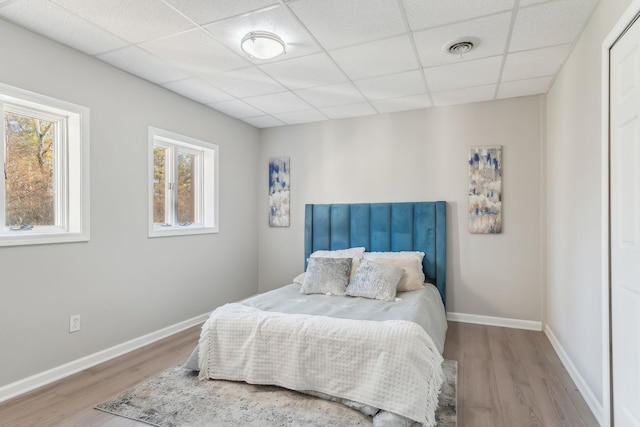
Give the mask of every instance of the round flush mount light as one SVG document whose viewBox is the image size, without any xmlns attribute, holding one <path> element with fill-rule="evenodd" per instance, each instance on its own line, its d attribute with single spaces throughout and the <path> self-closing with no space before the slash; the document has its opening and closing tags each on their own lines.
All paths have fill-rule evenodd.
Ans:
<svg viewBox="0 0 640 427">
<path fill-rule="evenodd" d="M 263 31 L 253 31 L 244 36 L 241 41 L 241 50 L 251 58 L 262 59 L 272 59 L 285 54 L 286 52 L 286 45 L 283 40 L 274 33 Z"/>
<path fill-rule="evenodd" d="M 468 53 L 479 45 L 479 40 L 471 37 L 466 37 L 468 38 L 459 39 L 448 43 L 443 46 L 443 51 L 455 55 L 461 56 Z"/>
</svg>

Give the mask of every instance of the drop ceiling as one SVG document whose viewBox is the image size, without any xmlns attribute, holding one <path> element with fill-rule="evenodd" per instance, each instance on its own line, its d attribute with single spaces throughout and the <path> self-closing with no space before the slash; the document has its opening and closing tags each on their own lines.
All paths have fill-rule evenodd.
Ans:
<svg viewBox="0 0 640 427">
<path fill-rule="evenodd" d="M 0 17 L 229 115 L 261 128 L 498 99 L 546 93 L 571 51 L 599 0 L 0 0 Z M 258 60 L 247 57 L 240 49 L 240 41 L 246 33 L 259 30 L 276 33 L 287 43 L 287 54 L 272 60 Z M 442 47 L 468 37 L 475 41 L 475 49 L 461 56 L 448 54 Z"/>
</svg>

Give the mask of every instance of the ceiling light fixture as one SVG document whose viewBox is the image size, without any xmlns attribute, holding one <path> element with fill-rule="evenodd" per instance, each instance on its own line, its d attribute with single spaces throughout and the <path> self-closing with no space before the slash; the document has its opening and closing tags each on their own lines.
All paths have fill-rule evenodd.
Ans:
<svg viewBox="0 0 640 427">
<path fill-rule="evenodd" d="M 253 31 L 255 32 L 250 32 L 243 37 L 240 45 L 243 52 L 252 58 L 261 59 L 272 59 L 285 54 L 286 52 L 286 45 L 282 39 L 274 33 L 263 31 Z"/>
</svg>

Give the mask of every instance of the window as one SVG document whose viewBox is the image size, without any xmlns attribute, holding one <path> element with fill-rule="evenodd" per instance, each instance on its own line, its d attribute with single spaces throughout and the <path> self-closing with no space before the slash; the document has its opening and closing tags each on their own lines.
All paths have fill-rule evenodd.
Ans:
<svg viewBox="0 0 640 427">
<path fill-rule="evenodd" d="M 149 173 L 150 177 L 149 192 L 149 237 L 191 234 L 218 233 L 218 146 L 202 141 L 149 126 Z"/>
<path fill-rule="evenodd" d="M 69 242 L 89 240 L 89 174 L 88 170 L 89 140 L 89 112 L 87 108 L 9 86 L 0 84 L 1 136 L 0 162 L 3 166 L 3 171 L 0 175 L 0 246 Z"/>
</svg>

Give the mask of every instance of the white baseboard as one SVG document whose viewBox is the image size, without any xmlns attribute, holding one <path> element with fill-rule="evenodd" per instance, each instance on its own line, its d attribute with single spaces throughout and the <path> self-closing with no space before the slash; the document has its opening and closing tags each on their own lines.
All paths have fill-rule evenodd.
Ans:
<svg viewBox="0 0 640 427">
<path fill-rule="evenodd" d="M 496 317 L 452 312 L 447 312 L 447 320 L 452 321 L 467 323 L 495 326 L 529 330 L 542 331 L 542 322 L 507 318 Z"/>
<path fill-rule="evenodd" d="M 194 326 L 203 322 L 208 318 L 209 312 L 159 330 L 87 356 L 51 369 L 0 387 L 0 402 L 5 401 L 76 373 L 112 359 Z"/>
<path fill-rule="evenodd" d="M 548 338 L 552 346 L 558 355 L 565 368 L 574 382 L 600 425 L 604 425 L 604 414 L 603 407 L 595 396 L 582 377 L 556 337 L 548 325 L 544 329 L 545 334 Z"/>
</svg>

